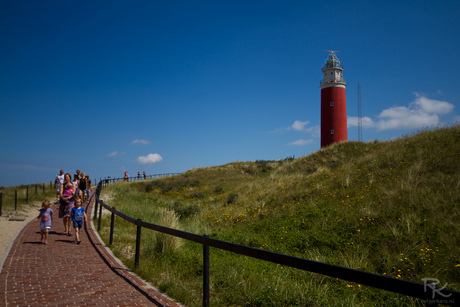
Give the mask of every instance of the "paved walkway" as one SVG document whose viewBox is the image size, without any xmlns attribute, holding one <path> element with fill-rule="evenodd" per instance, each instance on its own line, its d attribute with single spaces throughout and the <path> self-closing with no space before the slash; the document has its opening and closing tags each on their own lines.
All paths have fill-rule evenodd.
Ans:
<svg viewBox="0 0 460 307">
<path fill-rule="evenodd" d="M 99 240 L 90 222 L 81 230 L 81 245 L 73 243 L 75 238 L 60 234 L 64 231 L 62 219 L 57 218 L 58 206 L 52 205 L 54 222 L 48 240 L 48 245 L 40 244 L 40 237 L 39 222 L 31 222 L 24 227 L 15 240 L 5 262 L 0 277 L 0 306 L 170 306 L 180 306 L 141 280 L 124 267 L 118 263 Z M 92 203 L 87 209 L 88 217 L 92 216 Z"/>
</svg>

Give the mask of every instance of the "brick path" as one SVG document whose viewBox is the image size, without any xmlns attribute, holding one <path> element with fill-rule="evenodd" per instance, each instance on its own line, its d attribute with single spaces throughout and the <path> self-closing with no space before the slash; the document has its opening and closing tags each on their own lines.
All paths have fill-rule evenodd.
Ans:
<svg viewBox="0 0 460 307">
<path fill-rule="evenodd" d="M 150 306 L 181 306 L 145 283 L 116 261 L 100 242 L 89 222 L 86 229 L 82 229 L 80 238 L 82 242 L 79 246 L 73 242 L 75 238 L 60 234 L 64 231 L 62 219 L 58 219 L 58 205 L 52 205 L 54 222 L 48 240 L 48 245 L 40 244 L 39 222 L 31 222 L 24 227 L 15 240 L 5 262 L 0 277 L 0 306 Z M 88 208 L 88 220 L 92 216 L 91 212 L 92 204 Z"/>
</svg>

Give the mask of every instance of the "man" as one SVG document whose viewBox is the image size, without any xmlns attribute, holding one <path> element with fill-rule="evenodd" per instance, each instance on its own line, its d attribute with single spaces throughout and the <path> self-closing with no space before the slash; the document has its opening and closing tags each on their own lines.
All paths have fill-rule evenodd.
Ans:
<svg viewBox="0 0 460 307">
<path fill-rule="evenodd" d="M 57 201 L 59 200 L 60 196 L 60 186 L 63 184 L 64 180 L 64 171 L 62 168 L 60 171 L 60 174 L 56 176 L 55 183 L 57 197 Z"/>
</svg>

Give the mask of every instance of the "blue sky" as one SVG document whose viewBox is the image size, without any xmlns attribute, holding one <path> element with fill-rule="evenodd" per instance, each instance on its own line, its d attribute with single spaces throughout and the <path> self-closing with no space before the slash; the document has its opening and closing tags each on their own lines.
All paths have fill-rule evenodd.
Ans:
<svg viewBox="0 0 460 307">
<path fill-rule="evenodd" d="M 388 140 L 424 127 L 459 121 L 460 21 L 460 1 L 136 1 L 31 1 L 1 0 L 0 5 L 0 186 L 53 181 L 60 168 L 73 174 L 77 168 L 97 178 L 122 176 L 125 169 L 131 175 L 144 171 L 150 174 L 188 171 L 192 168 L 219 165 L 237 161 L 270 160 L 304 156 L 320 150 L 320 92 L 321 68 L 328 55 L 324 49 L 338 50 L 347 83 L 348 140 L 358 140 L 357 117 L 358 82 L 361 89 L 364 140 Z"/>
</svg>

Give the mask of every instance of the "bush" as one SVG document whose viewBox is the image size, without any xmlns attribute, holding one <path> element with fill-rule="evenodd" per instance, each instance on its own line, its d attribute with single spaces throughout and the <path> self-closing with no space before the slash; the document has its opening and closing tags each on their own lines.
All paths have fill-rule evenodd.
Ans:
<svg viewBox="0 0 460 307">
<path fill-rule="evenodd" d="M 231 193 L 228 195 L 227 202 L 225 203 L 229 204 L 233 204 L 236 203 L 237 200 L 239 195 L 236 193 Z"/>
<path fill-rule="evenodd" d="M 219 193 L 223 192 L 223 187 L 221 186 L 216 186 L 214 190 L 215 193 Z"/>
<path fill-rule="evenodd" d="M 178 201 L 170 208 L 180 217 L 178 218 L 182 219 L 187 218 L 191 216 L 193 216 L 199 213 L 201 211 L 200 210 L 199 206 L 195 204 L 191 205 L 184 205 Z"/>
<path fill-rule="evenodd" d="M 255 169 L 251 167 L 247 166 L 249 167 L 242 167 L 243 172 L 244 172 L 250 175 L 256 175 L 257 173 Z"/>
<path fill-rule="evenodd" d="M 265 172 L 269 172 L 272 168 L 269 164 L 269 161 L 263 160 L 257 160 L 256 163 L 257 167 L 259 171 L 265 173 Z"/>
</svg>

